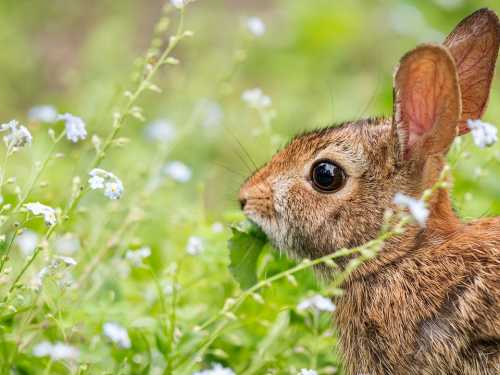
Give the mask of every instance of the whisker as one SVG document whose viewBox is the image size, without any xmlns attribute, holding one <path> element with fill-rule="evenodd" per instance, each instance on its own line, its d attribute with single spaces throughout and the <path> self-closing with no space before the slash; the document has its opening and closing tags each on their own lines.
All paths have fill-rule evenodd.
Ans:
<svg viewBox="0 0 500 375">
<path fill-rule="evenodd" d="M 226 166 L 217 162 L 214 162 L 212 163 L 219 167 L 224 169 L 229 172 L 244 178 L 246 178 L 246 175 L 233 169 Z"/>
<path fill-rule="evenodd" d="M 375 100 L 380 90 L 381 84 L 381 76 L 380 72 L 379 72 L 377 80 L 377 83 L 374 91 L 364 108 L 360 113 L 357 118 L 363 118 Z"/>
<path fill-rule="evenodd" d="M 258 169 L 258 167 L 252 158 L 247 150 L 244 146 L 240 141 L 236 135 L 229 129 L 229 127 L 224 125 L 224 129 L 230 134 L 240 147 L 248 159 L 251 163 L 255 169 L 253 170 Z"/>
</svg>

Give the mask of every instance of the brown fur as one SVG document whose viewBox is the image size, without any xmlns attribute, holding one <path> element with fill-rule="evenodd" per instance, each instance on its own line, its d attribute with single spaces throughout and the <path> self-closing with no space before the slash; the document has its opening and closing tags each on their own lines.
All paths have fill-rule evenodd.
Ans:
<svg viewBox="0 0 500 375">
<path fill-rule="evenodd" d="M 467 115 L 474 113 L 479 117 L 484 111 L 496 60 L 498 51 L 499 32 L 498 19 L 492 11 L 480 10 L 463 21 L 446 41 L 449 48 L 429 45 L 421 46 L 403 57 L 395 75 L 395 113 L 392 119 L 377 118 L 350 122 L 304 134 L 295 139 L 245 182 L 240 191 L 240 200 L 247 216 L 261 226 L 276 247 L 286 250 L 299 257 L 317 258 L 341 248 L 361 245 L 378 236 L 386 208 L 393 206 L 392 200 L 396 191 L 417 197 L 436 182 L 445 162 L 446 152 Z M 463 223 L 454 214 L 447 191 L 439 188 L 429 202 L 430 215 L 424 228 L 413 223 L 402 235 L 389 239 L 377 257 L 363 264 L 344 283 L 345 294 L 338 299 L 335 319 L 340 332 L 340 347 L 348 374 L 500 374 L 500 217 Z M 342 167 L 348 176 L 342 189 L 334 193 L 321 193 L 312 188 L 309 171 L 316 160 L 331 159 Z M 459 90 L 474 86 L 477 93 L 473 101 L 462 101 L 461 97 L 472 98 Z M 479 49 L 471 45 L 489 41 Z M 451 41 L 461 41 L 458 50 Z M 479 87 L 474 85 L 477 80 L 483 82 Z M 465 65 L 467 74 L 461 77 Z"/>
</svg>

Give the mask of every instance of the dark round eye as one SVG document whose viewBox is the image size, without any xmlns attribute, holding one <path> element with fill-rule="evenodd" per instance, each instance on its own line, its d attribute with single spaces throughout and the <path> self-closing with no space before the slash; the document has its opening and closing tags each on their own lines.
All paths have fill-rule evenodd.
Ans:
<svg viewBox="0 0 500 375">
<path fill-rule="evenodd" d="M 328 160 L 320 160 L 313 165 L 311 169 L 311 180 L 314 187 L 318 190 L 322 192 L 334 192 L 338 190 L 343 187 L 345 180 L 346 176 L 344 170 L 333 162 Z"/>
</svg>

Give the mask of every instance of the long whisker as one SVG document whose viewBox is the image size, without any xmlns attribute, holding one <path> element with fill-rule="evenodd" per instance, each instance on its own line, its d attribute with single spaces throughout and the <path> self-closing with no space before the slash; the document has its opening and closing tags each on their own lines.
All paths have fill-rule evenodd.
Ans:
<svg viewBox="0 0 500 375">
<path fill-rule="evenodd" d="M 231 131 L 228 126 L 223 125 L 225 130 L 230 134 L 240 147 L 248 159 L 250 161 L 254 168 L 254 170 L 258 168 L 256 164 L 245 147 L 244 146 L 240 141 L 236 135 Z"/>
<path fill-rule="evenodd" d="M 380 90 L 381 84 L 381 75 L 379 72 L 378 76 L 376 86 L 374 91 L 364 108 L 360 113 L 358 117 L 359 118 L 360 118 L 364 117 L 366 113 L 373 103 L 378 94 Z"/>
<path fill-rule="evenodd" d="M 222 168 L 227 171 L 238 176 L 242 177 L 243 178 L 247 178 L 245 177 L 247 176 L 242 173 L 224 165 L 217 162 L 213 162 L 216 166 Z"/>
</svg>

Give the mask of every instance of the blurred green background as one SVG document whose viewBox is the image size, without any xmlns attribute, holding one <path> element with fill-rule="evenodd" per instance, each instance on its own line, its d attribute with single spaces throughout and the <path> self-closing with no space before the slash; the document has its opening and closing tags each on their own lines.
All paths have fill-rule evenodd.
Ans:
<svg viewBox="0 0 500 375">
<path fill-rule="evenodd" d="M 127 249 L 148 245 L 153 249 L 148 264 L 162 277 L 168 278 L 172 263 L 183 264 L 177 279 L 186 292 L 180 296 L 180 350 L 188 353 L 193 327 L 211 316 L 237 288 L 226 270 L 228 229 L 214 234 L 210 227 L 215 221 L 228 224 L 242 219 L 236 200 L 239 184 L 254 169 L 246 154 L 259 166 L 294 133 L 342 121 L 392 113 L 392 71 L 401 56 L 420 42 L 440 42 L 464 16 L 485 5 L 500 13 L 500 2 L 451 0 L 419 1 L 318 0 L 312 1 L 200 0 L 186 6 L 185 26 L 195 34 L 182 42 L 173 54 L 181 63 L 163 68 L 155 83 L 164 90 L 161 94 L 147 93 L 139 100 L 147 121 L 128 119 L 120 133 L 121 146 L 111 149 L 102 167 L 120 176 L 126 188 L 122 201 L 109 203 L 99 194 L 88 194 L 81 203 L 79 214 L 63 230 L 77 235 L 83 246 L 77 257 L 76 277 L 92 264 L 90 289 L 74 291 L 61 297 L 51 289 L 41 297 L 45 302 L 33 319 L 22 318 L 22 330 L 14 320 L 2 336 L 8 351 L 19 345 L 9 360 L 18 364 L 17 373 L 40 373 L 48 364 L 29 355 L 32 344 L 43 339 L 67 339 L 81 348 L 85 367 L 51 364 L 54 373 L 139 373 L 146 368 L 144 358 L 132 359 L 145 351 L 141 339 L 154 346 L 155 326 L 146 320 L 158 317 L 158 305 L 145 299 L 148 290 L 155 290 L 148 271 L 134 270 L 125 278 L 118 276 L 118 263 Z M 65 156 L 50 163 L 31 199 L 63 207 L 70 196 L 73 175 L 86 176 L 93 155 L 90 137 L 94 134 L 104 137 L 111 131 L 112 113 L 133 81 L 138 61 L 148 47 L 155 24 L 166 1 L 112 0 L 1 0 L 0 5 L 0 124 L 15 118 L 28 126 L 34 137 L 31 150 L 17 153 L 8 166 L 7 175 L 16 176 L 18 185 L 25 187 L 34 164 L 45 156 L 50 143 L 46 125 L 29 123 L 26 112 L 35 105 L 49 104 L 84 118 L 90 139 L 77 144 L 66 142 L 57 147 Z M 332 373 L 341 366 L 331 348 L 335 342 L 325 320 L 320 341 L 299 316 L 292 315 L 271 346 L 258 348 L 279 321 L 279 313 L 296 305 L 300 297 L 320 288 L 309 271 L 298 277 L 298 288 L 282 282 L 264 292 L 265 304 L 249 303 L 242 308 L 241 323 L 217 339 L 196 363 L 200 369 L 218 361 L 240 373 L 288 373 L 310 364 L 310 351 L 317 354 L 316 367 L 323 373 Z M 450 154 L 455 180 L 453 195 L 458 214 L 467 219 L 500 214 L 500 145 L 478 150 L 467 135 Z M 165 118 L 186 134 L 168 146 L 168 154 L 161 154 L 160 163 L 179 159 L 194 172 L 187 183 L 168 181 L 148 197 L 141 194 L 149 171 L 158 160 L 160 147 L 146 137 L 149 122 Z M 105 347 L 105 340 L 98 339 L 103 321 L 116 320 L 134 330 L 134 346 L 128 353 Z M 243 90 L 259 87 L 271 98 L 276 115 L 271 122 L 272 136 L 263 130 L 257 112 L 249 109 L 241 97 Z M 195 233 L 206 240 L 206 259 L 183 257 L 186 239 Z M 496 77 L 484 120 L 497 125 L 500 118 L 500 83 Z M 249 16 L 261 17 L 267 29 L 262 36 L 252 35 L 245 26 Z M 119 230 L 132 207 L 140 207 L 141 219 L 123 234 Z M 267 272 L 285 269 L 291 263 L 270 251 Z M 119 232 L 121 242 L 94 264 L 92 259 Z M 13 187 L 3 195 L 6 202 L 16 199 Z M 30 229 L 42 233 L 42 223 L 30 223 Z M 57 324 L 45 321 L 47 313 L 58 317 Z M 249 364 L 260 359 L 263 363 L 256 368 Z M 170 18 L 175 28 L 177 20 L 175 11 Z"/>
</svg>

